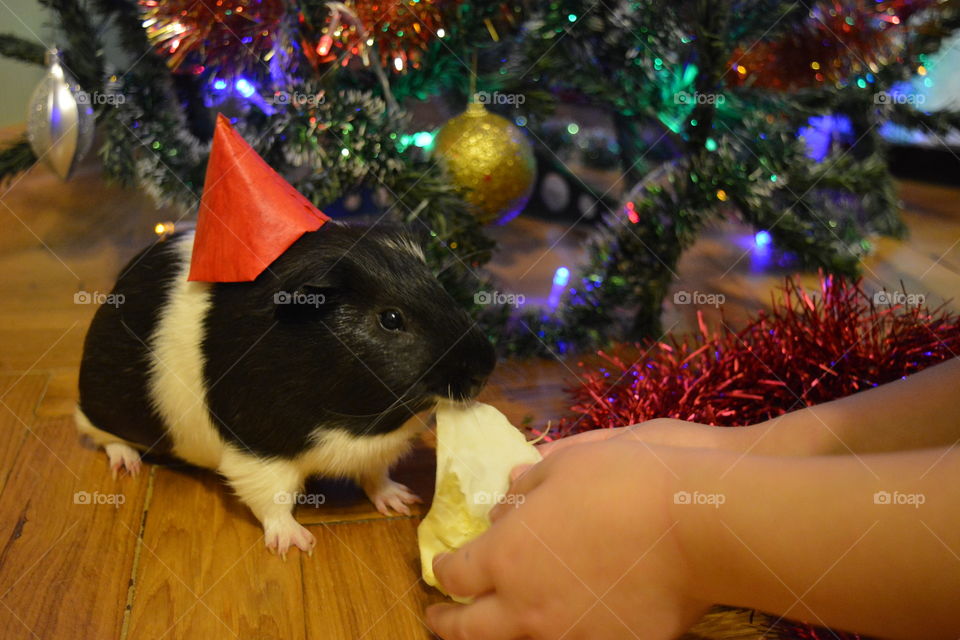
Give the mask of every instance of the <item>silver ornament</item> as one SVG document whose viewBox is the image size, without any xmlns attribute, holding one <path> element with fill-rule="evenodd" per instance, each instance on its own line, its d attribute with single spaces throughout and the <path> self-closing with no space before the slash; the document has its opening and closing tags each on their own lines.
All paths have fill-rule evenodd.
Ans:
<svg viewBox="0 0 960 640">
<path fill-rule="evenodd" d="M 28 107 L 27 122 L 27 135 L 29 143 L 36 157 L 63 179 L 67 179 L 89 149 L 92 142 L 95 125 L 95 117 L 89 94 L 83 91 L 75 79 L 61 65 L 59 51 L 53 48 L 46 53 L 47 74 L 40 82 L 32 94 Z"/>
</svg>

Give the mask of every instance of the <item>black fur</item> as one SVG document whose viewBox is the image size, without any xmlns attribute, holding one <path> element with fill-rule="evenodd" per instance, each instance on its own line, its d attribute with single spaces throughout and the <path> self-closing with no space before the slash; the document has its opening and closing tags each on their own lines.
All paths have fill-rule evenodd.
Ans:
<svg viewBox="0 0 960 640">
<path fill-rule="evenodd" d="M 181 268 L 170 241 L 157 243 L 141 252 L 126 265 L 112 292 L 123 299 L 122 304 L 101 306 L 96 312 L 85 338 L 79 376 L 79 406 L 94 426 L 129 441 L 146 445 L 154 453 L 168 453 L 171 446 L 161 418 L 149 401 L 148 385 L 150 360 L 148 347 L 168 292 Z"/>
<path fill-rule="evenodd" d="M 205 359 L 205 395 L 212 419 L 224 438 L 262 456 L 294 457 L 308 447 L 310 433 L 318 426 L 338 427 L 359 435 L 385 433 L 395 429 L 417 411 L 428 407 L 438 395 L 462 400 L 476 395 L 496 365 L 492 345 L 442 288 L 424 263 L 407 251 L 385 246 L 384 240 L 404 237 L 397 230 L 330 224 L 303 236 L 253 282 L 213 285 L 211 307 L 205 322 L 202 349 Z M 160 418 L 149 404 L 147 348 L 172 279 L 183 267 L 167 246 L 159 245 L 134 259 L 114 290 L 127 298 L 119 308 L 103 307 L 97 312 L 86 339 L 80 379 L 81 407 L 96 427 L 135 442 L 169 449 Z M 385 309 L 398 309 L 404 318 L 404 331 L 390 332 L 380 326 L 378 316 Z M 284 293 L 295 299 L 284 304 Z"/>
<path fill-rule="evenodd" d="M 494 350 L 483 334 L 446 293 L 423 262 L 406 251 L 384 246 L 384 240 L 404 237 L 395 230 L 329 224 L 315 232 L 305 234 L 252 283 L 216 285 L 206 325 L 205 353 L 208 406 L 224 438 L 244 445 L 259 455 L 293 457 L 309 446 L 309 434 L 320 424 L 335 426 L 359 435 L 385 433 L 397 428 L 414 413 L 429 406 L 437 395 L 468 399 L 477 393 L 495 366 Z M 377 315 L 385 309 L 399 309 L 405 321 L 405 330 L 391 333 L 380 327 Z M 301 302 L 277 305 L 275 296 L 286 293 Z"/>
</svg>

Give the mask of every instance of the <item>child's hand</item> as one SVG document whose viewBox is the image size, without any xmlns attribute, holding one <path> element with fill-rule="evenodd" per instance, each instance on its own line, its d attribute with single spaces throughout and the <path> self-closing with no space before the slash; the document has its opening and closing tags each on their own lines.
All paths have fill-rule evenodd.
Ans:
<svg viewBox="0 0 960 640">
<path fill-rule="evenodd" d="M 669 468 L 677 451 L 628 441 L 626 437 L 556 450 L 516 480 L 504 502 L 493 509 L 491 530 L 454 553 L 439 556 L 433 565 L 439 581 L 451 594 L 476 597 L 470 605 L 439 604 L 426 610 L 430 626 L 444 639 L 481 638 L 489 640 L 520 638 L 623 638 L 642 630 L 643 638 L 672 638 L 693 624 L 709 605 L 688 597 L 693 580 L 676 540 L 668 503 L 673 495 L 673 474 Z"/>
</svg>

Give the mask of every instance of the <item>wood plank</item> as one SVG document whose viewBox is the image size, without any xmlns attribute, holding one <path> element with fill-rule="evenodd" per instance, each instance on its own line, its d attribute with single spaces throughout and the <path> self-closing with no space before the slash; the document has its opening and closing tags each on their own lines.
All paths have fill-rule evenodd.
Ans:
<svg viewBox="0 0 960 640">
<path fill-rule="evenodd" d="M 0 216 L 5 232 L 0 238 L 0 250 L 7 252 L 39 245 L 38 238 L 67 262 L 72 262 L 79 253 L 95 253 L 105 245 L 117 245 L 129 242 L 141 243 L 152 234 L 153 225 L 158 221 L 176 219 L 180 215 L 170 207 L 158 208 L 146 192 L 108 184 L 104 181 L 100 162 L 91 155 L 65 183 L 43 166 L 36 166 L 22 179 L 17 178 L 14 188 L 4 187 Z"/>
<path fill-rule="evenodd" d="M 24 441 L 28 435 L 28 430 L 34 427 L 37 407 L 42 400 L 49 376 L 42 374 L 34 373 L 23 375 L 0 375 L 0 490 L 1 492 L 10 475 Z"/>
<path fill-rule="evenodd" d="M 68 327 L 53 329 L 35 329 L 23 327 L 11 329 L 0 329 L 0 372 L 43 370 L 53 368 L 76 367 L 79 363 L 83 340 L 86 332 L 86 325 L 79 321 Z"/>
<path fill-rule="evenodd" d="M 37 409 L 37 415 L 41 417 L 53 417 L 72 416 L 77 403 L 78 395 L 78 384 L 79 370 L 76 366 L 51 370 L 47 386 L 43 397 Z"/>
<path fill-rule="evenodd" d="M 65 638 L 119 638 L 141 517 L 147 493 L 147 477 L 111 479 L 104 454 L 78 442 L 78 438 L 71 418 L 37 420 L 18 454 L 0 498 L 0 628 L 8 629 L 13 637 Z"/>
<path fill-rule="evenodd" d="M 443 595 L 427 586 L 420 578 L 419 556 L 416 535 L 417 517 L 310 527 L 318 541 L 313 560 L 304 562 L 304 605 L 308 634 L 312 638 L 355 640 L 423 640 L 433 637 L 423 624 L 423 610 L 426 605 L 444 600 Z"/>
<path fill-rule="evenodd" d="M 932 309 L 944 304 L 955 312 L 960 311 L 960 273 L 955 272 L 935 256 L 924 255 L 909 244 L 904 244 L 887 239 L 881 242 L 882 260 L 872 261 L 870 270 L 866 272 L 867 278 L 877 289 L 881 287 L 888 291 L 901 291 L 905 289 L 907 293 L 924 295 L 926 304 Z"/>
<path fill-rule="evenodd" d="M 151 503 L 147 514 L 127 638 L 134 640 L 145 638 L 232 638 L 266 640 L 304 640 L 303 603 L 299 552 L 291 552 L 286 561 L 267 552 L 264 546 L 261 528 L 252 515 L 227 489 L 224 483 L 213 473 L 196 469 L 157 467 Z"/>
<path fill-rule="evenodd" d="M 565 363 L 555 359 L 535 360 L 509 359 L 499 362 L 487 387 L 479 396 L 479 400 L 496 406 L 518 429 L 530 425 L 540 426 L 551 420 L 555 422 L 564 415 L 566 408 L 563 395 L 563 389 L 575 383 L 579 374 L 576 359 L 570 358 Z"/>
</svg>

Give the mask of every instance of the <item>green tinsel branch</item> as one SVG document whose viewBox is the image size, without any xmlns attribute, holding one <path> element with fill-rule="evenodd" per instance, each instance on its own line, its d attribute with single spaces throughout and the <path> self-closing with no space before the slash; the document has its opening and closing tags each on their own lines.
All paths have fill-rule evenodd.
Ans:
<svg viewBox="0 0 960 640">
<path fill-rule="evenodd" d="M 690 179 L 692 173 L 690 165 L 686 161 L 669 163 L 649 174 L 633 191 L 631 201 L 635 203 L 635 217 L 631 220 L 618 211 L 604 216 L 589 243 L 587 264 L 572 282 L 557 311 L 526 310 L 513 328 L 510 351 L 519 354 L 553 355 L 557 353 L 601 347 L 613 339 L 660 338 L 662 329 L 660 315 L 663 301 L 673 280 L 680 254 L 691 245 L 704 222 L 716 213 L 716 200 L 708 197 L 710 186 Z"/>
<path fill-rule="evenodd" d="M 101 91 L 104 74 L 104 66 L 101 40 L 92 20 L 93 15 L 77 0 L 38 0 L 41 5 L 56 12 L 59 17 L 59 34 L 66 41 L 58 44 L 63 51 L 63 61 L 65 68 L 73 74 L 81 86 L 88 92 Z"/>
<path fill-rule="evenodd" d="M 392 180 L 391 189 L 397 196 L 397 215 L 399 220 L 415 231 L 426 236 L 428 260 L 434 267 L 441 281 L 454 298 L 466 307 L 473 307 L 475 295 L 485 283 L 479 270 L 490 260 L 495 243 L 487 237 L 472 208 L 463 198 L 461 193 L 451 182 L 442 166 L 411 162 Z"/>
<path fill-rule="evenodd" d="M 191 211 L 195 208 L 202 185 L 208 146 L 191 134 L 181 110 L 169 106 L 176 104 L 168 76 L 156 76 L 148 66 L 136 67 L 106 89 L 123 97 L 116 105 L 101 111 L 104 137 L 100 153 L 106 177 L 126 185 L 135 184 L 146 191 L 160 204 L 170 203 L 185 211 Z"/>
<path fill-rule="evenodd" d="M 695 8 L 693 17 L 695 62 L 699 69 L 694 81 L 695 95 L 712 96 L 720 94 L 722 89 L 721 83 L 726 70 L 726 62 L 730 56 L 734 41 L 729 38 L 728 30 L 730 26 L 732 7 L 726 3 L 715 3 L 708 0 L 700 0 L 694 3 Z M 717 105 L 710 101 L 697 101 L 690 115 L 690 125 L 686 127 L 688 148 L 694 158 L 703 146 L 705 141 L 712 133 L 712 124 Z"/>
<path fill-rule="evenodd" d="M 91 0 L 91 5 L 114 26 L 121 46 L 129 54 L 132 67 L 125 69 L 116 86 L 107 85 L 107 91 L 114 91 L 123 98 L 117 107 L 103 110 L 100 115 L 104 141 L 99 152 L 107 178 L 126 186 L 138 185 L 146 190 L 160 203 L 171 203 L 188 212 L 194 207 L 201 188 L 206 159 L 206 143 L 195 136 L 180 108 L 170 72 L 166 64 L 154 51 L 142 26 L 136 0 Z"/>
<path fill-rule="evenodd" d="M 16 35 L 10 34 L 0 34 L 0 56 L 16 60 L 23 62 L 42 66 L 44 62 L 45 47 L 42 44 L 26 40 Z"/>
<path fill-rule="evenodd" d="M 17 175 L 30 168 L 35 163 L 36 158 L 27 140 L 25 135 L 6 146 L 0 153 L 0 185 L 5 185 Z"/>
<path fill-rule="evenodd" d="M 119 42 L 124 50 L 133 56 L 132 62 L 139 71 L 148 70 L 160 76 L 166 76 L 169 72 L 165 62 L 154 51 L 146 35 L 146 31 L 143 27 L 139 14 L 138 3 L 134 0 L 92 0 L 92 4 L 104 18 L 109 18 L 117 34 Z"/>
</svg>

